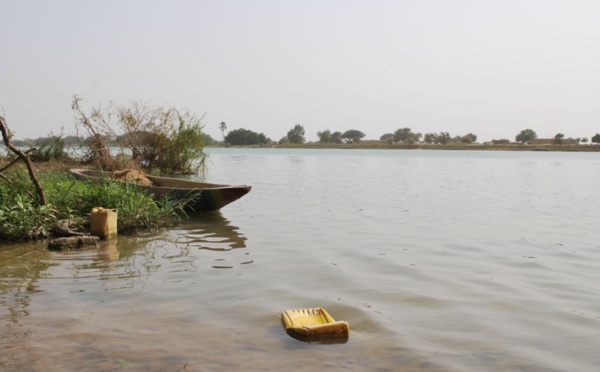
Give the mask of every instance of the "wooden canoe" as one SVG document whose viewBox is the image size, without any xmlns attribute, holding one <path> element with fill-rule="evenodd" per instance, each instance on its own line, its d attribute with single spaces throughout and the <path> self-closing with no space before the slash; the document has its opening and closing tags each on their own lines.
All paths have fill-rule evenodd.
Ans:
<svg viewBox="0 0 600 372">
<path fill-rule="evenodd" d="M 227 185 L 198 182 L 184 179 L 150 176 L 146 177 L 153 182 L 153 186 L 136 185 L 139 189 L 146 190 L 153 194 L 155 197 L 160 198 L 168 195 L 172 198 L 179 200 L 188 198 L 191 192 L 195 192 L 200 191 L 197 197 L 185 206 L 191 211 L 213 211 L 218 210 L 247 194 L 251 190 L 251 186 L 245 185 Z M 112 172 L 78 169 L 71 169 L 70 172 L 77 180 L 85 180 L 99 182 L 111 181 L 116 182 L 123 182 L 112 178 Z"/>
</svg>

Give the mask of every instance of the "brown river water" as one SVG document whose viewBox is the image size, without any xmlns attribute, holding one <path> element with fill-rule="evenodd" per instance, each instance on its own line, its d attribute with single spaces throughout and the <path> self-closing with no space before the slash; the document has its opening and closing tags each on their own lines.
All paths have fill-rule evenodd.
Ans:
<svg viewBox="0 0 600 372">
<path fill-rule="evenodd" d="M 206 180 L 220 183 L 253 185 L 251 193 L 220 211 L 196 216 L 174 228 L 104 241 L 101 248 L 51 253 L 44 243 L 0 244 L 0 371 L 69 371 L 124 370 L 137 371 L 318 370 L 383 371 L 597 371 L 600 365 L 600 217 L 597 210 L 600 175 L 600 154 L 531 152 L 221 149 L 211 149 Z M 283 310 L 323 306 L 335 319 L 349 322 L 351 333 L 346 342 L 301 342 L 286 334 L 279 319 Z"/>
</svg>

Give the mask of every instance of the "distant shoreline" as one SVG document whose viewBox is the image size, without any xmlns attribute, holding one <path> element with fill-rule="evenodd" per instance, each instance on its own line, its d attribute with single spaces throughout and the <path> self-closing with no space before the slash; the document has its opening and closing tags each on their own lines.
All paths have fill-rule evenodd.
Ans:
<svg viewBox="0 0 600 372">
<path fill-rule="evenodd" d="M 382 143 L 374 143 L 370 141 L 365 141 L 357 143 L 337 144 L 308 143 L 302 144 L 289 144 L 238 146 L 205 146 L 208 148 L 276 148 L 285 149 L 289 148 L 298 149 L 367 149 L 390 150 L 443 150 L 466 151 L 543 151 L 566 152 L 600 152 L 600 145 L 538 145 L 516 144 L 497 145 L 477 144 L 460 145 L 460 144 L 437 145 L 427 144 L 414 144 L 410 145 L 394 144 L 390 145 Z"/>
</svg>

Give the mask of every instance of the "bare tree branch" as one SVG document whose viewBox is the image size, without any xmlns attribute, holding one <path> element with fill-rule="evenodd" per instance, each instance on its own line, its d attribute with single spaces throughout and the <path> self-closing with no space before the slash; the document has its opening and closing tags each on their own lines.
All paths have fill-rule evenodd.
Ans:
<svg viewBox="0 0 600 372">
<path fill-rule="evenodd" d="M 26 163 L 28 170 L 30 176 L 35 186 L 39 196 L 41 205 L 46 205 L 46 200 L 45 196 L 44 191 L 38 180 L 30 160 L 28 156 L 13 145 L 12 145 L 10 136 L 8 132 L 8 128 L 5 121 L 4 117 L 0 116 L 0 130 L 2 134 L 3 140 L 6 146 L 21 159 Z"/>
</svg>

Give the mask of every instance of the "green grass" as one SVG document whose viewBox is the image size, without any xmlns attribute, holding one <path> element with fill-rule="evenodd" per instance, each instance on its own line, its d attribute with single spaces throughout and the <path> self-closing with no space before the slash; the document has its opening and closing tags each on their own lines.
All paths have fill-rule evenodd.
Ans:
<svg viewBox="0 0 600 372">
<path fill-rule="evenodd" d="M 45 192 L 47 202 L 45 206 L 39 205 L 38 198 L 32 183 L 26 172 L 21 170 L 10 173 L 8 180 L 0 180 L 0 240 L 11 241 L 26 240 L 49 236 L 57 221 L 68 218 L 76 220 L 83 227 L 89 227 L 89 215 L 93 207 L 118 208 L 118 228 L 120 232 L 173 225 L 185 215 L 183 208 L 186 201 L 176 201 L 168 199 L 155 200 L 152 196 L 140 190 L 131 184 L 111 182 L 97 183 L 77 181 L 70 174 L 46 172 L 38 172 L 38 177 Z"/>
</svg>

